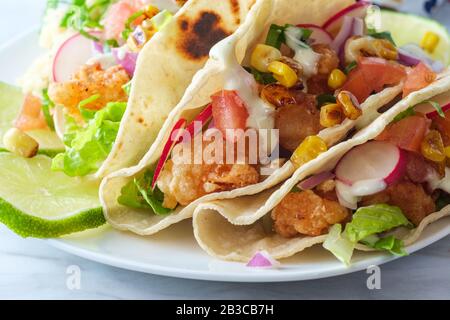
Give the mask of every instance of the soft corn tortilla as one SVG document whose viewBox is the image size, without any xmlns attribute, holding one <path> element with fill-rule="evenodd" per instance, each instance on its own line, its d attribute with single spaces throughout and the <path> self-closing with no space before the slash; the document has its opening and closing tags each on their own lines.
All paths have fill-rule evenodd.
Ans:
<svg viewBox="0 0 450 320">
<path fill-rule="evenodd" d="M 112 151 L 97 173 L 96 177 L 101 178 L 120 169 L 136 165 L 149 149 L 156 138 L 164 122 L 173 108 L 178 104 L 196 72 L 202 68 L 208 59 L 210 48 L 218 42 L 234 32 L 245 19 L 250 9 L 256 0 L 223 0 L 219 1 L 199 0 L 190 0 L 179 10 L 172 21 L 149 41 L 139 55 L 127 110 L 122 122 L 117 139 Z"/>
<path fill-rule="evenodd" d="M 285 239 L 278 235 L 265 231 L 263 217 L 271 212 L 295 186 L 309 176 L 333 169 L 341 157 L 353 148 L 376 138 L 393 120 L 395 116 L 411 107 L 428 100 L 439 102 L 450 101 L 450 77 L 447 72 L 441 75 L 439 80 L 430 86 L 409 96 L 384 113 L 369 126 L 359 132 L 351 139 L 336 146 L 296 171 L 293 176 L 282 185 L 255 196 L 249 196 L 228 200 L 219 200 L 203 204 L 196 209 L 193 220 L 195 237 L 202 248 L 211 255 L 221 259 L 235 261 L 247 261 L 259 250 L 266 250 L 274 257 L 278 259 L 289 257 L 307 248 L 325 242 L 326 236 L 312 237 L 300 237 L 292 239 Z M 439 212 L 430 215 L 415 229 L 409 232 L 400 234 L 399 237 L 404 240 L 406 246 L 410 245 L 417 241 L 425 228 L 432 223 L 450 215 L 450 205 Z M 357 249 L 367 251 L 372 249 L 359 245 Z"/>
<path fill-rule="evenodd" d="M 271 23 L 281 24 L 311 23 L 320 25 L 336 12 L 355 2 L 351 0 L 328 1 L 314 0 L 297 0 L 293 1 L 271 0 L 258 0 L 251 10 L 244 24 L 232 35 L 214 47 L 211 52 L 211 57 L 205 67 L 197 74 L 180 103 L 170 114 L 155 142 L 142 160 L 139 165 L 128 169 L 124 169 L 109 176 L 103 181 L 100 191 L 100 195 L 106 217 L 110 224 L 119 229 L 131 231 L 141 235 L 151 235 L 173 224 L 185 219 L 191 218 L 198 205 L 202 203 L 219 199 L 234 199 L 241 196 L 254 195 L 277 185 L 291 176 L 295 171 L 294 165 L 288 162 L 265 180 L 261 183 L 233 191 L 211 194 L 204 197 L 185 207 L 180 207 L 173 213 L 167 216 L 157 216 L 150 210 L 138 210 L 121 206 L 117 201 L 123 187 L 135 177 L 154 167 L 161 155 L 166 141 L 168 141 L 171 130 L 180 117 L 191 121 L 201 110 L 200 106 L 206 106 L 210 101 L 211 95 L 223 89 L 232 66 L 240 65 L 248 55 L 253 45 L 263 42 Z M 378 103 L 383 100 L 383 93 L 377 98 L 370 99 L 367 105 L 381 107 Z M 389 90 L 387 95 L 391 101 L 400 93 L 401 88 Z M 326 134 L 325 141 L 329 136 L 331 142 L 335 142 L 334 134 Z M 356 123 L 352 123 L 349 128 L 353 127 Z M 141 142 L 133 137 L 133 140 Z"/>
</svg>

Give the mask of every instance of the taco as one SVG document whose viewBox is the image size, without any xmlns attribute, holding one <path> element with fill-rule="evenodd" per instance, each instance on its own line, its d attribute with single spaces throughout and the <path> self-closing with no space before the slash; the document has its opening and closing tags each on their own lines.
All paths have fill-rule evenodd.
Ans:
<svg viewBox="0 0 450 320">
<path fill-rule="evenodd" d="M 365 127 L 402 97 L 409 68 L 398 62 L 398 51 L 392 42 L 373 31 L 368 34 L 363 21 L 368 4 L 349 1 L 281 1 L 259 0 L 252 8 L 245 22 L 236 32 L 213 47 L 208 63 L 196 76 L 178 106 L 173 110 L 155 142 L 138 166 L 116 172 L 103 180 L 100 193 L 106 217 L 114 227 L 144 235 L 151 235 L 179 221 L 190 218 L 201 203 L 231 199 L 228 203 L 232 209 L 234 199 L 251 195 L 264 198 L 260 193 L 277 186 L 311 161 L 354 135 L 357 130 Z M 241 150 L 241 161 L 227 162 L 229 154 L 235 160 L 235 149 L 255 131 L 257 139 Z M 204 160 L 204 151 L 213 149 L 213 161 Z M 331 20 L 329 31 L 335 33 L 335 38 L 320 26 Z M 342 12 L 351 12 L 354 16 L 356 8 L 360 18 L 352 16 L 343 17 Z M 240 223 L 240 211 L 234 211 L 235 222 Z M 280 153 L 274 152 L 274 145 L 280 146 Z M 266 133 L 279 131 L 278 137 Z"/>
<path fill-rule="evenodd" d="M 208 203 L 199 207 L 194 216 L 194 228 L 196 237 L 201 247 L 214 257 L 226 260 L 248 262 L 257 251 L 266 251 L 276 259 L 288 258 L 314 245 L 321 244 L 345 264 L 349 265 L 354 250 L 372 251 L 377 250 L 390 252 L 395 255 L 406 255 L 408 247 L 418 240 L 426 227 L 436 221 L 450 215 L 449 176 L 448 157 L 450 109 L 450 79 L 446 73 L 441 75 L 432 85 L 411 94 L 383 114 L 369 126 L 347 141 L 335 147 L 326 155 L 321 156 L 307 164 L 282 185 L 257 196 Z M 239 225 L 233 221 L 239 211 Z"/>
<path fill-rule="evenodd" d="M 179 101 L 195 74 L 207 62 L 209 49 L 216 43 L 235 31 L 250 9 L 253 1 L 214 1 L 194 0 L 190 1 L 104 0 L 98 1 L 49 2 L 41 34 L 41 44 L 48 50 L 32 67 L 22 80 L 22 87 L 27 95 L 20 115 L 15 124 L 17 128 L 25 132 L 40 129 L 56 132 L 65 145 L 65 151 L 57 155 L 53 161 L 53 169 L 71 176 L 83 176 L 92 175 L 99 178 L 118 169 L 136 164 L 150 146 L 170 111 Z"/>
</svg>

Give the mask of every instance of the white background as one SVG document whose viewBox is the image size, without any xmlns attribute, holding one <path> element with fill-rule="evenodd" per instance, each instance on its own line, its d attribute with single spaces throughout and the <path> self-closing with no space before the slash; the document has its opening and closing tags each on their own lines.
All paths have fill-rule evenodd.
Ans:
<svg viewBox="0 0 450 320">
<path fill-rule="evenodd" d="M 66 254 L 48 246 L 43 240 L 23 240 L 0 226 L 0 298 L 53 299 L 210 299 L 403 299 L 421 299 L 425 298 L 450 299 L 450 236 L 443 240 L 412 256 L 401 259 L 381 267 L 382 273 L 382 289 L 371 291 L 367 289 L 366 282 L 368 275 L 363 272 L 325 280 L 275 284 L 236 284 L 216 283 L 174 279 L 131 272 L 97 264 Z M 38 25 L 45 5 L 45 0 L 0 0 L 0 45 L 29 28 Z M 81 290 L 73 291 L 67 289 L 66 283 L 67 279 L 66 270 L 71 264 L 81 267 Z"/>
</svg>

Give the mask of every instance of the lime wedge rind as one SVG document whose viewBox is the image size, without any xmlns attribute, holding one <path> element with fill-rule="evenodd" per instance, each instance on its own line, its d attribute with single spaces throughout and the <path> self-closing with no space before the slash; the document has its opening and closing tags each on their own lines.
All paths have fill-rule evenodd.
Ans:
<svg viewBox="0 0 450 320">
<path fill-rule="evenodd" d="M 97 208 L 74 214 L 70 217 L 57 220 L 49 220 L 26 214 L 21 211 L 8 202 L 0 198 L 0 222 L 2 223 L 18 235 L 23 237 L 44 238 L 58 238 L 62 236 L 100 227 L 106 223 L 102 208 Z"/>
</svg>

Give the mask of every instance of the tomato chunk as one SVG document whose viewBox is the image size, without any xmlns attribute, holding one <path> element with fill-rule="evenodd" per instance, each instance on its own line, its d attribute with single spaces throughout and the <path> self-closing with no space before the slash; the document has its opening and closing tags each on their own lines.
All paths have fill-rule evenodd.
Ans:
<svg viewBox="0 0 450 320">
<path fill-rule="evenodd" d="M 397 63 L 388 61 L 380 58 L 366 57 L 361 57 L 358 62 L 358 66 L 350 72 L 348 79 L 341 90 L 349 91 L 354 94 L 360 103 L 363 103 L 373 92 L 377 93 L 381 91 L 387 86 L 391 86 L 399 84 L 406 76 L 406 72 L 403 66 L 402 66 Z"/>
<path fill-rule="evenodd" d="M 215 127 L 222 132 L 223 135 L 228 139 L 236 140 L 235 134 L 230 135 L 230 131 L 227 135 L 227 129 L 238 130 L 245 130 L 247 121 L 249 114 L 246 106 L 243 100 L 241 99 L 236 91 L 224 90 L 212 96 L 212 110 Z"/>
<path fill-rule="evenodd" d="M 411 93 L 422 89 L 426 87 L 435 81 L 438 75 L 430 69 L 427 65 L 421 62 L 408 73 L 406 81 L 404 86 L 403 93 L 403 97 L 407 96 Z"/>
<path fill-rule="evenodd" d="M 389 142 L 396 145 L 400 148 L 404 150 L 415 152 L 420 152 L 421 148 L 421 144 L 430 126 L 431 122 L 429 119 L 417 115 L 408 117 L 388 126 L 375 140 L 380 141 L 384 141 Z"/>
<path fill-rule="evenodd" d="M 48 128 L 42 109 L 42 104 L 40 99 L 30 94 L 25 97 L 20 114 L 19 115 L 15 122 L 15 127 L 23 131 L 29 131 L 33 130 L 46 129 Z"/>
<path fill-rule="evenodd" d="M 104 22 L 105 38 L 108 39 L 113 39 L 120 40 L 121 34 L 124 30 L 128 19 L 135 13 L 139 11 L 145 4 L 145 0 L 121 0 L 111 6 L 106 15 Z"/>
</svg>

